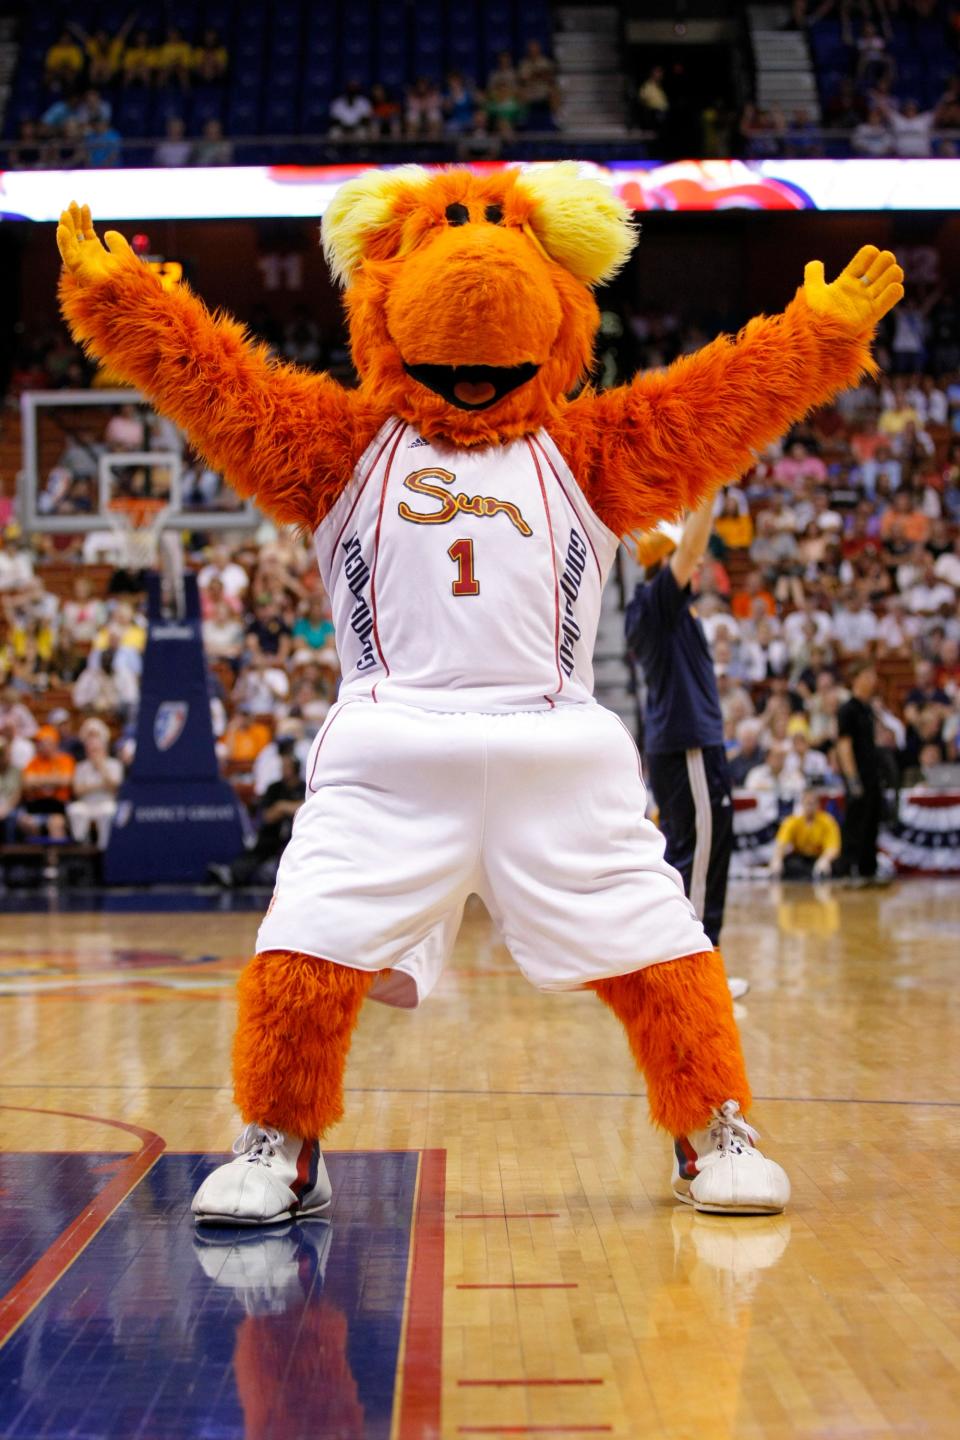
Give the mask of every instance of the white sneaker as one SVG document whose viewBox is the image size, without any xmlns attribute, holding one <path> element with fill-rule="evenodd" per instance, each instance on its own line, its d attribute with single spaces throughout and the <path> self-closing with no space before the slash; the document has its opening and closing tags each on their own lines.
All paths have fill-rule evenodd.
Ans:
<svg viewBox="0 0 960 1440">
<path fill-rule="evenodd" d="M 217 1168 L 203 1181 L 192 1202 L 192 1209 L 197 1222 L 227 1225 L 266 1225 L 310 1215 L 325 1216 L 330 1212 L 332 1191 L 318 1141 L 288 1136 L 274 1128 L 248 1124 L 233 1146 L 235 1159 Z"/>
<path fill-rule="evenodd" d="M 733 976 L 727 977 L 727 983 L 732 999 L 737 1000 L 744 997 L 750 990 L 750 982 L 745 978 Z"/>
<path fill-rule="evenodd" d="M 763 1155 L 756 1147 L 757 1133 L 742 1116 L 736 1101 L 728 1100 L 720 1107 L 707 1128 L 676 1140 L 672 1187 L 676 1199 L 707 1213 L 743 1214 L 772 1214 L 782 1212 L 790 1197 L 790 1181 L 781 1167 Z"/>
</svg>

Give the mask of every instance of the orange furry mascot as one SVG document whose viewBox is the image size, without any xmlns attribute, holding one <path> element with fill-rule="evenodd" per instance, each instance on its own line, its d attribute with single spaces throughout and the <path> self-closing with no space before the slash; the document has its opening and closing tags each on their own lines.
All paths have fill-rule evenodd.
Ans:
<svg viewBox="0 0 960 1440">
<path fill-rule="evenodd" d="M 231 484 L 275 519 L 312 531 L 335 612 L 344 673 L 341 701 L 315 743 L 303 805 L 254 958 L 241 976 L 233 1079 L 246 1131 L 193 1201 L 198 1220 L 256 1224 L 327 1209 L 331 1197 L 316 1139 L 340 1119 L 346 1051 L 368 992 L 408 1005 L 423 996 L 451 946 L 466 891 L 481 890 L 524 972 L 543 989 L 592 988 L 621 1021 L 648 1088 L 652 1118 L 675 1138 L 674 1194 L 703 1210 L 778 1212 L 790 1192 L 785 1174 L 761 1154 L 743 1114 L 751 1098 L 721 959 L 709 946 L 647 821 L 635 750 L 590 694 L 590 657 L 603 581 L 619 537 L 681 514 L 807 412 L 874 369 L 869 346 L 876 323 L 902 297 L 902 273 L 891 254 L 866 246 L 832 284 L 815 261 L 787 310 L 605 394 L 583 387 L 599 317 L 592 290 L 623 266 L 636 240 L 630 214 L 607 189 L 568 164 L 478 176 L 462 168 L 431 175 L 414 166 L 367 173 L 341 187 L 323 220 L 324 252 L 345 294 L 359 389 L 277 362 L 230 318 L 212 315 L 184 284 L 168 294 L 115 232 L 101 246 L 86 210 L 72 205 L 59 226 L 63 310 L 75 338 L 172 418 Z"/>
</svg>

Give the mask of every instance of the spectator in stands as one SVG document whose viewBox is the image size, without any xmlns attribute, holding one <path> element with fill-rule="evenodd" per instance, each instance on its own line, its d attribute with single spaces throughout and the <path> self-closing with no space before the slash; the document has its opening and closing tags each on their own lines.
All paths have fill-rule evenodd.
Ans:
<svg viewBox="0 0 960 1440">
<path fill-rule="evenodd" d="M 211 117 L 204 124 L 201 137 L 192 149 L 191 164 L 208 167 L 232 165 L 234 158 L 234 150 L 232 142 L 224 137 L 222 125 L 218 119 Z"/>
<path fill-rule="evenodd" d="M 134 404 L 123 404 L 117 408 L 106 425 L 104 436 L 107 445 L 111 450 L 129 452 L 142 451 L 145 447 L 145 429 L 143 417 Z"/>
<path fill-rule="evenodd" d="M 841 836 L 836 820 L 826 811 L 821 809 L 817 791 L 811 787 L 803 791 L 797 812 L 783 820 L 777 833 L 769 870 L 773 877 L 783 876 L 788 879 L 827 879 L 841 851 Z"/>
<path fill-rule="evenodd" d="M 509 51 L 500 51 L 494 69 L 488 74 L 486 86 L 486 111 L 491 128 L 502 137 L 510 138 L 523 118 L 523 107 L 518 76 Z"/>
<path fill-rule="evenodd" d="M 84 140 L 83 149 L 86 166 L 96 169 L 113 168 L 122 162 L 122 137 L 107 119 L 102 118 L 93 122 Z"/>
<path fill-rule="evenodd" d="M 931 615 L 956 611 L 956 596 L 954 590 L 948 583 L 938 577 L 933 556 L 926 553 L 923 561 L 922 572 L 905 596 L 905 603 L 908 610 L 915 615 Z"/>
<path fill-rule="evenodd" d="M 66 806 L 70 799 L 76 761 L 60 747 L 60 736 L 55 726 L 45 724 L 37 730 L 35 738 L 36 753 L 22 771 L 23 803 L 17 818 L 17 826 L 21 834 L 31 839 L 45 836 L 54 841 L 64 841 L 67 837 Z"/>
<path fill-rule="evenodd" d="M 307 604 L 306 611 L 296 620 L 293 627 L 294 655 L 294 663 L 298 663 L 298 657 L 308 651 L 307 658 L 312 658 L 312 653 L 326 648 L 333 644 L 334 636 L 334 628 L 330 615 L 329 600 L 323 595 L 314 595 Z"/>
<path fill-rule="evenodd" d="M 641 128 L 654 131 L 658 137 L 662 135 L 668 119 L 670 104 L 664 83 L 665 73 L 663 65 L 654 65 L 647 74 L 637 91 L 638 121 Z"/>
<path fill-rule="evenodd" d="M 0 727 L 0 843 L 8 843 L 14 839 L 14 821 L 15 813 L 20 803 L 22 792 L 22 778 L 20 769 L 13 763 L 9 736 Z"/>
<path fill-rule="evenodd" d="M 769 582 L 786 567 L 794 566 L 798 559 L 798 545 L 795 536 L 786 529 L 777 529 L 775 514 L 767 509 L 758 513 L 756 519 L 756 535 L 750 546 L 750 558 Z"/>
<path fill-rule="evenodd" d="M 877 160 L 891 153 L 893 140 L 882 110 L 874 107 L 866 118 L 860 122 L 853 132 L 851 147 L 855 156 L 868 156 Z"/>
<path fill-rule="evenodd" d="M 554 129 L 554 114 L 556 107 L 556 67 L 553 60 L 546 55 L 539 40 L 532 38 L 527 42 L 526 51 L 517 68 L 521 102 L 525 113 L 524 118 L 525 128 L 532 131 L 548 131 Z"/>
<path fill-rule="evenodd" d="M 776 614 L 776 604 L 773 594 L 766 588 L 763 575 L 760 570 L 756 569 L 749 572 L 746 578 L 745 589 L 733 595 L 732 606 L 732 614 L 739 620 L 748 619 L 754 612 L 754 602 L 759 600 L 770 617 Z"/>
<path fill-rule="evenodd" d="M 185 122 L 181 117 L 172 114 L 167 120 L 165 130 L 165 138 L 154 147 L 153 164 L 162 167 L 177 168 L 187 166 L 190 162 L 192 150 L 192 142 L 187 138 Z"/>
<path fill-rule="evenodd" d="M 827 784 L 831 778 L 830 766 L 826 757 L 821 751 L 811 746 L 807 728 L 792 730 L 790 735 L 786 766 L 789 773 L 798 777 L 806 786 L 821 786 Z"/>
<path fill-rule="evenodd" d="M 291 745 L 283 755 L 281 778 L 268 787 L 263 797 L 260 816 L 260 824 L 254 846 L 230 865 L 210 865 L 207 870 L 219 884 L 228 887 L 248 884 L 260 878 L 267 884 L 273 883 L 279 858 L 290 836 L 294 818 L 304 799 L 304 785 L 299 763 Z"/>
<path fill-rule="evenodd" d="M 437 84 L 426 76 L 419 76 L 407 91 L 406 99 L 405 128 L 407 137 L 411 139 L 436 139 L 443 131 L 443 97 Z"/>
<path fill-rule="evenodd" d="M 120 761 L 109 754 L 109 729 L 101 719 L 91 717 L 81 725 L 79 734 L 84 748 L 84 758 L 78 763 L 74 772 L 72 788 L 74 799 L 67 804 L 66 811 L 72 837 L 79 843 L 88 843 L 92 832 L 96 837 L 96 845 L 102 850 L 106 849 L 113 818 L 116 812 L 118 792 L 123 779 L 123 767 Z"/>
<path fill-rule="evenodd" d="M 847 594 L 845 599 L 834 613 L 833 621 L 835 638 L 844 656 L 861 657 L 871 650 L 877 638 L 878 630 L 877 618 L 872 609 L 866 606 L 862 592 L 854 586 Z"/>
<path fill-rule="evenodd" d="M 149 32 L 145 29 L 140 29 L 136 33 L 132 44 L 125 48 L 122 60 L 123 79 L 125 86 L 150 86 L 158 72 L 158 50 L 152 45 Z"/>
<path fill-rule="evenodd" d="M 73 581 L 73 598 L 65 601 L 62 607 L 59 637 L 59 657 L 58 662 L 62 672 L 73 678 L 81 667 L 83 657 L 92 644 L 105 619 L 103 604 L 93 596 L 93 588 L 89 577 L 81 573 Z"/>
<path fill-rule="evenodd" d="M 86 664 L 74 684 L 72 693 L 73 703 L 78 709 L 92 711 L 99 715 L 130 717 L 134 713 L 139 700 L 139 683 L 137 674 L 129 669 L 115 667 L 115 652 L 111 649 L 90 651 Z"/>
<path fill-rule="evenodd" d="M 202 632 L 205 651 L 210 658 L 234 662 L 238 662 L 242 655 L 244 647 L 244 628 L 240 618 L 225 599 L 221 599 L 202 622 Z"/>
<path fill-rule="evenodd" d="M 735 745 L 729 757 L 729 766 L 732 785 L 736 788 L 743 786 L 751 770 L 763 764 L 766 759 L 766 753 L 761 744 L 763 725 L 761 720 L 751 716 L 742 720 L 737 724 L 735 732 Z"/>
<path fill-rule="evenodd" d="M 372 117 L 372 105 L 358 80 L 349 80 L 341 94 L 334 98 L 330 106 L 331 125 L 330 135 L 337 138 L 367 138 Z"/>
<path fill-rule="evenodd" d="M 736 496 L 724 495 L 721 512 L 714 521 L 714 528 L 726 547 L 736 549 L 744 549 L 750 547 L 753 537 L 753 521 L 749 511 L 741 512 Z"/>
<path fill-rule="evenodd" d="M 247 626 L 245 650 L 252 664 L 283 670 L 292 652 L 292 636 L 290 628 L 284 619 L 279 604 L 272 600 L 255 606 L 253 617 Z"/>
<path fill-rule="evenodd" d="M 769 747 L 764 763 L 751 768 L 744 783 L 744 787 L 747 791 L 772 793 L 776 795 L 779 807 L 783 810 L 795 801 L 802 788 L 802 779 L 798 779 L 795 770 L 792 774 L 787 765 L 788 748 L 786 743 L 775 743 Z"/>
<path fill-rule="evenodd" d="M 27 588 L 33 579 L 34 573 L 32 555 L 18 524 L 7 525 L 0 540 L 0 593 L 14 594 Z"/>
<path fill-rule="evenodd" d="M 884 37 L 870 21 L 866 20 L 863 24 L 856 42 L 857 58 L 855 81 L 861 90 L 870 90 L 880 82 L 891 78 L 894 70 L 893 60 L 888 53 Z"/>
<path fill-rule="evenodd" d="M 193 50 L 191 62 L 195 77 L 202 83 L 209 84 L 221 81 L 226 74 L 229 61 L 227 49 L 222 43 L 216 30 L 208 28 L 204 33 L 201 44 Z"/>
<path fill-rule="evenodd" d="M 401 105 L 387 90 L 383 84 L 377 83 L 371 87 L 370 95 L 371 107 L 370 134 L 376 138 L 384 138 L 399 139 L 402 133 L 403 115 Z"/>
<path fill-rule="evenodd" d="M 474 127 L 477 104 L 477 97 L 474 89 L 459 71 L 451 71 L 448 75 L 443 101 L 445 128 L 448 133 L 460 135 L 468 132 Z"/>
<path fill-rule="evenodd" d="M 78 84 L 84 69 L 85 59 L 82 49 L 68 28 L 63 28 L 56 42 L 48 49 L 45 57 L 44 76 L 46 86 L 54 92 L 69 94 Z"/>
<path fill-rule="evenodd" d="M 900 112 L 891 105 L 887 107 L 886 118 L 892 134 L 894 154 L 902 158 L 929 158 L 932 152 L 932 133 L 937 120 L 936 110 L 921 112 L 916 100 L 906 100 Z"/>
<path fill-rule="evenodd" d="M 210 546 L 208 562 L 198 572 L 198 585 L 201 590 L 207 589 L 215 578 L 222 584 L 225 597 L 232 603 L 243 599 L 249 587 L 249 577 L 244 567 L 231 558 L 228 547 L 220 543 Z"/>
<path fill-rule="evenodd" d="M 914 683 L 904 700 L 904 716 L 908 724 L 916 729 L 923 712 L 935 707 L 942 721 L 950 707 L 950 697 L 938 682 L 935 667 L 931 661 L 921 657 L 915 662 Z"/>
<path fill-rule="evenodd" d="M 256 758 L 271 741 L 271 729 L 262 716 L 248 713 L 235 715 L 230 719 L 218 748 L 230 764 L 247 772 L 251 769 Z"/>
<path fill-rule="evenodd" d="M 774 467 L 774 477 L 778 484 L 793 488 L 797 487 L 801 481 L 809 479 L 821 484 L 827 480 L 826 466 L 820 457 L 812 453 L 808 445 L 803 440 L 795 440 L 790 443 L 786 455 L 777 461 Z"/>
<path fill-rule="evenodd" d="M 960 591 L 960 532 L 955 537 L 951 549 L 939 555 L 934 564 L 934 572 L 937 578 L 947 583 L 956 591 Z"/>
<path fill-rule="evenodd" d="M 177 27 L 169 27 L 155 57 L 155 67 L 157 80 L 160 85 L 176 86 L 185 91 L 189 89 L 194 57 L 193 49 Z"/>
<path fill-rule="evenodd" d="M 11 167 L 20 170 L 38 169 L 47 168 L 47 162 L 45 148 L 41 142 L 40 130 L 37 121 L 31 118 L 25 118 L 20 121 L 16 144 L 11 151 Z M 40 385 L 42 386 L 44 380 L 41 376 Z"/>
</svg>

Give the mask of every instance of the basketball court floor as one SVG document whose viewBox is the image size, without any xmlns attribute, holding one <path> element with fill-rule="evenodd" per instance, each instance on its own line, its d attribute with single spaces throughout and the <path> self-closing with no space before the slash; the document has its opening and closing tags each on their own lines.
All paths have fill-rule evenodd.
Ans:
<svg viewBox="0 0 960 1440">
<path fill-rule="evenodd" d="M 4 1439 L 405 1440 L 467 1436 L 609 1436 L 621 1440 L 785 1440 L 789 1437 L 954 1437 L 960 1434 L 960 1063 L 956 979 L 960 949 L 960 884 L 947 880 L 901 882 L 885 892 L 736 889 L 724 938 L 730 968 L 753 982 L 739 1011 L 757 1099 L 752 1119 L 792 1177 L 795 1199 L 782 1218 L 702 1217 L 671 1201 L 668 1143 L 648 1127 L 641 1085 L 615 1021 L 591 995 L 539 996 L 517 975 L 479 906 L 468 913 L 452 969 L 419 1014 L 366 1007 L 353 1050 L 346 1117 L 327 1145 L 335 1196 L 334 1220 L 260 1232 L 194 1231 L 190 1195 L 238 1131 L 228 1083 L 234 980 L 252 944 L 259 912 L 210 897 L 119 896 L 67 914 L 43 897 L 6 903 L 0 919 L 0 1430 Z"/>
</svg>

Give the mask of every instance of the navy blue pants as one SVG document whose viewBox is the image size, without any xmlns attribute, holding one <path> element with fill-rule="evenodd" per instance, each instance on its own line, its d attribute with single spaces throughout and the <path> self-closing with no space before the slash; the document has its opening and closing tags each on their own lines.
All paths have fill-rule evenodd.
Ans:
<svg viewBox="0 0 960 1440">
<path fill-rule="evenodd" d="M 687 894 L 713 944 L 717 946 L 723 921 L 729 865 L 733 846 L 733 805 L 728 767 L 723 745 L 646 756 L 649 782 L 659 809 L 659 826 L 666 839 L 666 861 L 679 871 Z"/>
</svg>

